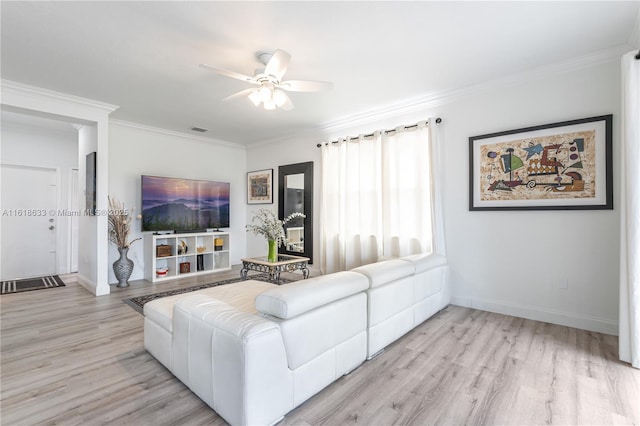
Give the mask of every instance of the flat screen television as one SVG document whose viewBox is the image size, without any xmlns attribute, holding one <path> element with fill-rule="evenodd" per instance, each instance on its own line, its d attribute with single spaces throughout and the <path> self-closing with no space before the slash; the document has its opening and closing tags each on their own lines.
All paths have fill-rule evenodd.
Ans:
<svg viewBox="0 0 640 426">
<path fill-rule="evenodd" d="M 229 227 L 230 220 L 229 205 L 230 183 L 143 175 L 141 179 L 142 207 L 142 231 L 196 231 Z"/>
</svg>

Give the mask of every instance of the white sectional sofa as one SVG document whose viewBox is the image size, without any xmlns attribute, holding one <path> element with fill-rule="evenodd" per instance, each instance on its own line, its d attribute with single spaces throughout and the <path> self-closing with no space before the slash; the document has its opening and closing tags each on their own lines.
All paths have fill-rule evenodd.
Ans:
<svg viewBox="0 0 640 426">
<path fill-rule="evenodd" d="M 155 300 L 144 306 L 145 322 L 144 343 L 147 350 L 231 425 L 251 425 L 274 424 L 290 411 L 343 375 L 348 373 L 430 316 L 447 305 L 449 300 L 445 258 L 433 255 L 417 255 L 368 265 L 345 272 L 339 272 L 279 286 L 257 281 L 246 281 Z"/>
<path fill-rule="evenodd" d="M 356 268 L 352 271 L 365 275 L 369 279 L 367 320 L 368 328 L 368 342 L 367 353 L 369 360 L 385 347 L 448 305 L 450 298 L 449 288 L 445 285 L 446 257 L 432 254 L 420 254 L 397 259 L 383 261 Z"/>
</svg>

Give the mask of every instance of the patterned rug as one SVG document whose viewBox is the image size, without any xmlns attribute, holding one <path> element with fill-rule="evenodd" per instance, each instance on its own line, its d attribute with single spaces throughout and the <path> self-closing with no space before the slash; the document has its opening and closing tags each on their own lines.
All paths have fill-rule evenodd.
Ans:
<svg viewBox="0 0 640 426">
<path fill-rule="evenodd" d="M 239 277 L 237 278 L 228 279 L 206 284 L 190 287 L 176 289 L 158 293 L 145 295 L 122 300 L 123 302 L 131 307 L 139 313 L 143 315 L 143 310 L 144 304 L 156 299 L 169 296 L 195 291 L 215 286 L 235 283 L 243 280 Z M 257 274 L 248 276 L 247 279 L 269 282 L 268 274 Z M 293 282 L 294 280 L 281 277 L 279 282 L 282 284 Z"/>
<path fill-rule="evenodd" d="M 0 284 L 0 295 L 9 294 L 28 291 L 66 286 L 58 275 L 52 275 L 50 276 L 39 277 L 26 279 L 2 281 Z"/>
</svg>

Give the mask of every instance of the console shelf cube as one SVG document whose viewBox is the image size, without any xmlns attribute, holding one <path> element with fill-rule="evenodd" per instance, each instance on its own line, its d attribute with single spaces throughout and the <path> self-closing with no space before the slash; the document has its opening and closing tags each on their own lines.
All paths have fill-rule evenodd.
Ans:
<svg viewBox="0 0 640 426">
<path fill-rule="evenodd" d="M 161 235 L 149 234 L 145 235 L 145 279 L 154 283 L 179 278 L 222 271 L 231 269 L 229 252 L 230 246 L 230 234 L 226 232 L 203 232 L 199 233 L 192 233 Z"/>
</svg>

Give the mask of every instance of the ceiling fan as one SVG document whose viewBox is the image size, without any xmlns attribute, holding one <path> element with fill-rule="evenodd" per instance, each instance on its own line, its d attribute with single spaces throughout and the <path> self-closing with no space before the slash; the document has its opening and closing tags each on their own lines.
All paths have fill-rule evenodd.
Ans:
<svg viewBox="0 0 640 426">
<path fill-rule="evenodd" d="M 332 89 L 332 83 L 320 81 L 294 80 L 283 81 L 282 79 L 287 69 L 291 58 L 290 54 L 278 48 L 273 54 L 262 52 L 257 53 L 258 58 L 265 66 L 264 70 L 257 70 L 253 77 L 236 72 L 205 64 L 199 64 L 201 68 L 229 77 L 247 82 L 256 86 L 233 94 L 223 99 L 224 101 L 246 96 L 257 106 L 262 103 L 265 110 L 272 110 L 278 107 L 286 111 L 293 109 L 294 105 L 285 91 L 294 92 L 314 92 Z"/>
</svg>

